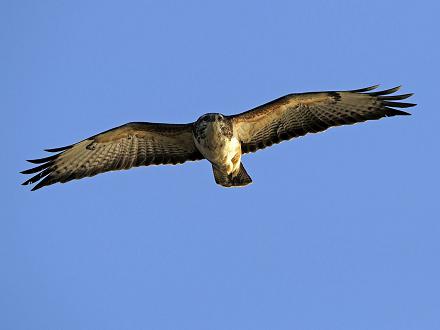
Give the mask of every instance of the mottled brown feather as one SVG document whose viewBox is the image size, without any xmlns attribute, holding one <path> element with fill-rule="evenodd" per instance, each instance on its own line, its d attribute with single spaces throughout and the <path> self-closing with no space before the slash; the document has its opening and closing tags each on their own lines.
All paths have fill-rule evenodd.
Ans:
<svg viewBox="0 0 440 330">
<path fill-rule="evenodd" d="M 363 89 L 348 91 L 333 91 L 290 94 L 240 114 L 228 117 L 233 121 L 234 130 L 242 144 L 242 153 L 253 152 L 279 142 L 312 133 L 321 132 L 333 126 L 347 125 L 380 118 L 399 115 L 409 115 L 409 113 L 392 108 L 406 108 L 416 105 L 412 103 L 393 102 L 396 100 L 401 100 L 409 97 L 413 94 L 393 95 L 388 95 L 395 92 L 401 87 L 375 92 L 369 92 L 378 86 L 372 86 Z"/>
<path fill-rule="evenodd" d="M 139 166 L 166 164 L 178 164 L 186 161 L 203 159 L 203 157 L 194 145 L 192 133 L 192 124 L 160 124 L 135 122 L 126 124 L 101 133 L 68 147 L 49 149 L 53 151 L 63 151 L 50 157 L 29 161 L 36 164 L 43 164 L 34 168 L 21 172 L 25 174 L 38 173 L 22 184 L 26 185 L 38 182 L 32 190 L 36 190 L 42 187 L 59 182 L 63 183 L 75 179 L 93 176 L 103 172 L 126 169 Z"/>
</svg>

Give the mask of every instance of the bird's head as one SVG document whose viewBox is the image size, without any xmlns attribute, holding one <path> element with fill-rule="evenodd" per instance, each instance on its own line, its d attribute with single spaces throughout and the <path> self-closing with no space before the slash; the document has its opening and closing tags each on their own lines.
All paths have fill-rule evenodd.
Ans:
<svg viewBox="0 0 440 330">
<path fill-rule="evenodd" d="M 230 120 L 225 116 L 219 113 L 208 113 L 203 115 L 196 121 L 195 126 L 203 130 L 208 130 L 212 132 L 216 135 L 219 134 L 224 135 L 230 137 L 232 136 L 232 124 Z"/>
<path fill-rule="evenodd" d="M 198 118 L 197 122 L 200 123 L 205 123 L 220 122 L 224 121 L 225 117 L 222 114 L 218 113 L 207 113 Z"/>
</svg>

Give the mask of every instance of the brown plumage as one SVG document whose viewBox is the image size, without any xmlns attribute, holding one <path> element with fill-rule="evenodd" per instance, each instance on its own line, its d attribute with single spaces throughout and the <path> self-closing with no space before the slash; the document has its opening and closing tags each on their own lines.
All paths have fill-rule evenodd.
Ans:
<svg viewBox="0 0 440 330">
<path fill-rule="evenodd" d="M 187 124 L 164 124 L 135 122 L 111 129 L 69 146 L 45 150 L 57 154 L 44 158 L 28 161 L 40 165 L 20 173 L 27 174 L 37 174 L 22 184 L 26 185 L 38 182 L 32 191 L 57 182 L 62 183 L 110 171 L 128 169 L 132 167 L 165 164 L 179 164 L 188 161 L 207 159 L 212 163 L 216 182 L 225 187 L 246 185 L 252 181 L 241 163 L 241 154 L 252 152 L 292 138 L 323 131 L 330 127 L 350 124 L 399 115 L 409 115 L 409 113 L 395 109 L 411 107 L 416 104 L 399 102 L 413 94 L 391 95 L 401 87 L 371 93 L 377 86 L 367 88 L 348 91 L 336 91 L 289 94 L 253 109 L 236 115 L 207 114 L 200 117 L 196 122 Z"/>
<path fill-rule="evenodd" d="M 32 190 L 36 190 L 44 186 L 59 182 L 64 183 L 74 179 L 79 179 L 110 171 L 128 169 L 139 166 L 167 164 L 179 164 L 186 161 L 203 159 L 203 157 L 195 147 L 192 135 L 192 124 L 175 124 L 128 123 L 128 124 L 112 129 L 89 138 L 76 144 L 61 148 L 45 150 L 51 152 L 61 152 L 53 156 L 28 161 L 35 164 L 43 164 L 20 173 L 27 174 L 39 173 L 22 184 L 26 185 L 34 183 L 43 178 Z"/>
<path fill-rule="evenodd" d="M 382 91 L 365 93 L 378 87 L 377 85 L 362 89 L 339 92 L 317 92 L 294 94 L 287 95 L 243 113 L 231 116 L 241 144 L 243 153 L 253 152 L 279 142 L 304 135 L 308 133 L 314 133 L 323 131 L 330 127 L 357 123 L 370 120 L 399 115 L 410 115 L 409 113 L 392 108 L 405 108 L 414 106 L 416 104 L 409 103 L 393 102 L 397 100 L 403 100 L 414 94 L 389 95 L 399 90 L 401 86 Z"/>
</svg>

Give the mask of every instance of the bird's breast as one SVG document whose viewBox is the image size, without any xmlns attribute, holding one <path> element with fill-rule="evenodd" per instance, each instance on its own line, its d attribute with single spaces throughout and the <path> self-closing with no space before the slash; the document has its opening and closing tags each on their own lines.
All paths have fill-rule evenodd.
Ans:
<svg viewBox="0 0 440 330">
<path fill-rule="evenodd" d="M 224 127 L 221 126 L 215 123 L 203 123 L 194 128 L 194 141 L 196 146 L 205 158 L 214 164 L 223 167 L 228 167 L 232 159 L 236 159 L 237 152 L 241 157 L 241 146 L 238 140 L 228 132 L 225 132 Z"/>
</svg>

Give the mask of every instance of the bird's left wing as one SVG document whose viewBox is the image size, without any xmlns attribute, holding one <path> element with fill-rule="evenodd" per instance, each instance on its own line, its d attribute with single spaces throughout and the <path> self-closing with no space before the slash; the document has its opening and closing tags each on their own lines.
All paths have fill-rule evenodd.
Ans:
<svg viewBox="0 0 440 330">
<path fill-rule="evenodd" d="M 411 103 L 395 102 L 409 97 L 413 94 L 389 95 L 397 91 L 401 87 L 375 92 L 369 92 L 378 86 L 373 86 L 362 89 L 347 91 L 337 91 L 290 94 L 248 111 L 237 115 L 229 116 L 233 123 L 234 129 L 241 143 L 243 153 L 253 152 L 279 142 L 310 133 L 314 133 L 323 131 L 330 127 L 350 124 L 392 116 L 410 114 L 393 108 L 406 108 L 416 105 Z"/>
<path fill-rule="evenodd" d="M 75 144 L 65 147 L 45 150 L 51 152 L 58 152 L 57 154 L 41 159 L 29 160 L 29 162 L 40 165 L 20 173 L 27 174 L 39 173 L 23 183 L 23 185 L 33 184 L 41 180 L 32 190 L 59 182 L 63 183 L 75 179 L 93 176 L 103 172 L 126 169 L 139 166 L 166 164 L 177 164 L 192 160 L 204 159 L 193 142 L 192 124 L 165 124 L 134 122 L 112 129 L 96 135 Z"/>
</svg>

